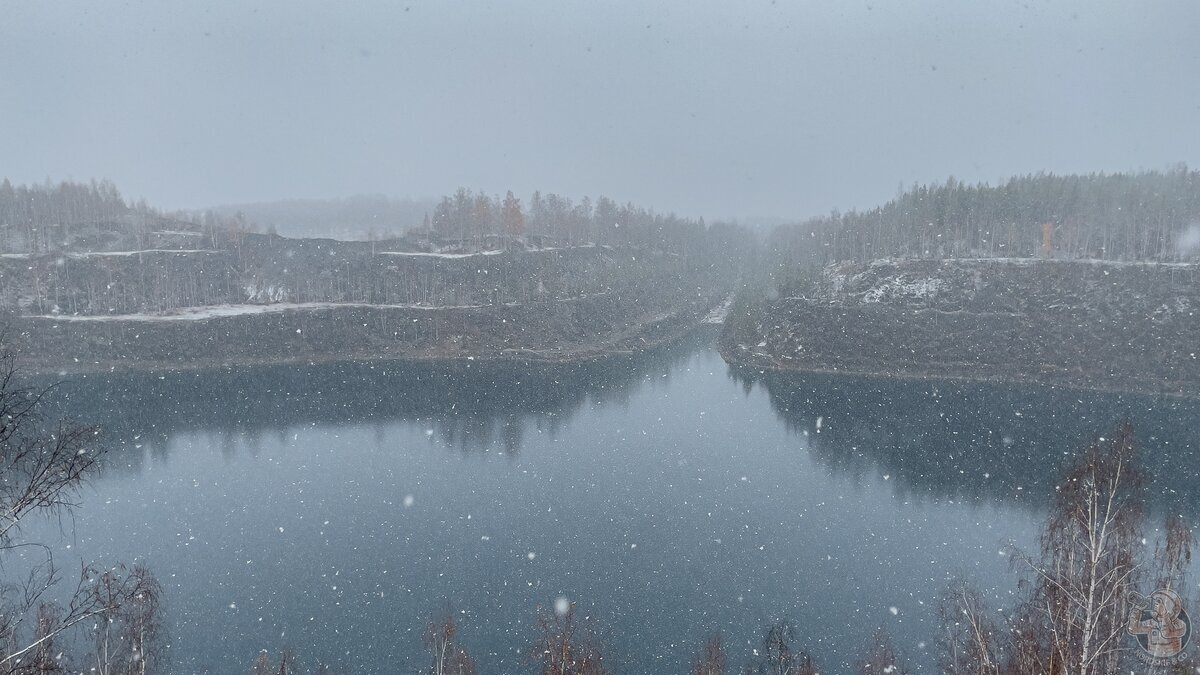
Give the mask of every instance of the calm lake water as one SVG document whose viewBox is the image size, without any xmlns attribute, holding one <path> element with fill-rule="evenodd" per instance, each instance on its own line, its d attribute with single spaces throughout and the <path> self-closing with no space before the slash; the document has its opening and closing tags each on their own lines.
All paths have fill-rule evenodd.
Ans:
<svg viewBox="0 0 1200 675">
<path fill-rule="evenodd" d="M 485 673 L 530 672 L 526 658 L 536 608 L 567 597 L 602 630 L 615 673 L 684 673 L 708 633 L 723 633 L 733 668 L 745 664 L 770 621 L 789 617 L 825 672 L 845 672 L 881 627 L 913 664 L 930 673 L 936 656 L 936 599 L 956 576 L 970 579 L 1001 605 L 1016 586 L 1004 550 L 1009 542 L 1030 549 L 1063 454 L 1129 416 L 1150 456 L 1160 478 L 1153 506 L 1195 510 L 1196 404 L 1048 389 L 798 376 L 750 379 L 732 374 L 705 335 L 665 350 L 583 366 L 342 364 L 185 374 L 77 378 L 62 388 L 67 413 L 105 424 L 112 466 L 88 488 L 74 520 L 27 530 L 27 535 L 57 545 L 60 560 L 147 560 L 167 588 L 172 672 L 244 673 L 258 650 L 291 646 L 310 665 L 319 659 L 359 673 L 417 672 L 427 664 L 420 640 L 425 624 L 448 603 L 460 613 L 460 636 Z"/>
</svg>

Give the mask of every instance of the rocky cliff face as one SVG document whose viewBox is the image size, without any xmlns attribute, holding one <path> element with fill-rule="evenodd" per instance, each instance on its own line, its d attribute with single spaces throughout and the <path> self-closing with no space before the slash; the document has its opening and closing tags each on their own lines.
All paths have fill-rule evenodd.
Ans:
<svg viewBox="0 0 1200 675">
<path fill-rule="evenodd" d="M 569 299 L 589 295 L 685 285 L 697 265 L 680 256 L 625 247 L 589 246 L 451 254 L 426 253 L 402 250 L 396 242 L 348 242 L 325 239 L 290 239 L 267 235 L 247 235 L 239 243 L 216 249 L 199 244 L 190 249 L 159 248 L 119 251 L 0 255 L 0 309 L 18 310 L 25 315 L 115 315 L 176 310 L 216 305 L 331 302 L 338 303 L 409 304 L 431 307 L 468 306 Z"/>
<path fill-rule="evenodd" d="M 1035 381 L 1101 389 L 1128 389 L 1200 396 L 1200 265 L 1016 259 L 957 259 L 953 260 L 889 260 L 831 265 L 787 295 L 753 306 L 743 304 L 731 317 L 722 339 L 722 351 L 732 363 L 760 368 L 887 375 Z"/>
<path fill-rule="evenodd" d="M 234 246 L 220 249 L 156 249 L 0 257 L 0 312 L 7 313 L 10 337 L 22 338 L 24 362 L 40 370 L 97 370 L 123 367 L 182 368 L 230 364 L 358 358 L 506 358 L 569 360 L 640 348 L 679 334 L 700 321 L 728 293 L 730 282 L 712 268 L 681 256 L 626 247 L 595 246 L 453 253 L 430 253 L 389 249 L 387 244 L 250 235 Z"/>
</svg>

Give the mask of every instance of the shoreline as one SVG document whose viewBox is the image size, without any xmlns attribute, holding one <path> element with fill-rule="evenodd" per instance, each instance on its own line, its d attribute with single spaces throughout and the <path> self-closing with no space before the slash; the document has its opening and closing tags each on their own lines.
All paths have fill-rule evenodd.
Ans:
<svg viewBox="0 0 1200 675">
<path fill-rule="evenodd" d="M 1200 304 L 1200 263 L 1153 264 L 1027 259 L 891 259 L 866 262 L 844 261 L 823 266 L 809 278 L 752 305 L 727 326 L 721 341 L 722 356 L 731 364 L 760 369 L 909 379 L 1039 384 L 1093 392 L 1125 392 L 1185 399 L 1200 399 L 1200 355 L 1196 350 Z"/>
<path fill-rule="evenodd" d="M 1028 377 L 1019 375 L 1001 375 L 997 374 L 977 375 L 957 373 L 923 372 L 896 370 L 839 369 L 787 364 L 761 354 L 748 359 L 731 355 L 726 345 L 722 344 L 717 348 L 723 360 L 734 370 L 754 378 L 769 374 L 785 376 L 811 374 L 863 379 L 995 384 L 1018 386 L 1036 386 L 1082 392 L 1110 394 L 1129 394 L 1191 401 L 1200 400 L 1200 392 L 1192 393 L 1180 390 L 1155 389 L 1138 383 L 1114 384 L 1086 384 L 1072 380 Z"/>
<path fill-rule="evenodd" d="M 40 378 L 119 374 L 198 373 L 231 369 L 344 363 L 453 364 L 488 363 L 525 363 L 569 365 L 592 363 L 608 359 L 631 356 L 677 344 L 699 333 L 720 328 L 704 321 L 706 315 L 700 312 L 699 316 L 668 316 L 644 322 L 630 331 L 623 331 L 606 340 L 585 344 L 569 344 L 560 348 L 510 347 L 471 350 L 459 348 L 431 347 L 397 350 L 349 350 L 302 354 L 289 353 L 281 349 L 270 355 L 242 355 L 219 359 L 208 357 L 172 360 L 156 359 L 111 359 L 60 361 L 32 357 L 27 353 L 18 361 L 22 372 L 27 377 Z M 45 321 L 44 317 L 18 317 L 18 322 Z M 438 311 L 451 311 L 464 308 L 438 308 Z M 227 322 L 237 318 L 223 317 Z"/>
</svg>

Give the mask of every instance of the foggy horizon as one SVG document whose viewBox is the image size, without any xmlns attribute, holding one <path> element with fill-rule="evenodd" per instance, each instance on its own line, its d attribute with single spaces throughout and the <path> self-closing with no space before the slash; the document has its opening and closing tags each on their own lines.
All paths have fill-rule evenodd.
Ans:
<svg viewBox="0 0 1200 675">
<path fill-rule="evenodd" d="M 493 4 L 488 3 L 328 6 L 318 3 L 92 6 L 82 2 L 12 4 L 0 29 L 1 82 L 16 95 L 0 112 L 0 154 L 14 183 L 110 178 L 125 194 L 167 209 L 368 195 L 430 200 L 461 186 L 491 194 L 553 192 L 574 197 L 602 195 L 689 217 L 796 219 L 881 204 L 906 185 L 947 179 L 994 182 L 1019 174 L 1114 172 L 1200 163 L 1200 89 L 1187 85 L 1200 63 L 1192 42 L 1200 11 L 1195 3 L 1007 3 L 986 8 L 931 1 L 897 6 L 871 2 L 843 5 L 640 3 Z"/>
</svg>

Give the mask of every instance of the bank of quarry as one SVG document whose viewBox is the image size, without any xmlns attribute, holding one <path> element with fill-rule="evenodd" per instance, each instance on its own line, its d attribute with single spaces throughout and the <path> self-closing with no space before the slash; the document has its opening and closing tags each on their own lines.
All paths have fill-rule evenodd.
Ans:
<svg viewBox="0 0 1200 675">
<path fill-rule="evenodd" d="M 1021 258 L 962 258 L 958 259 L 881 259 L 868 262 L 836 262 L 817 269 L 771 299 L 738 303 L 722 334 L 721 353 L 732 365 L 744 368 L 871 375 L 1035 382 L 1102 390 L 1131 390 L 1194 397 L 1200 394 L 1200 264 Z"/>
<path fill-rule="evenodd" d="M 0 260 L 0 308 L 11 336 L 22 345 L 23 367 L 34 371 L 70 373 L 138 369 L 192 369 L 251 364 L 379 359 L 417 360 L 478 359 L 577 361 L 652 347 L 681 336 L 700 324 L 731 292 L 727 272 L 682 256 L 640 248 L 590 245 L 546 248 L 514 248 L 447 254 L 390 249 L 386 244 L 249 235 L 235 247 L 216 249 L 165 249 L 11 257 Z"/>
</svg>

